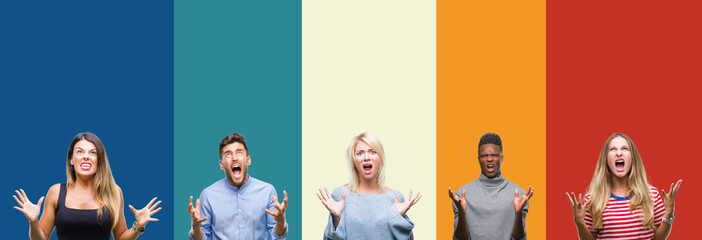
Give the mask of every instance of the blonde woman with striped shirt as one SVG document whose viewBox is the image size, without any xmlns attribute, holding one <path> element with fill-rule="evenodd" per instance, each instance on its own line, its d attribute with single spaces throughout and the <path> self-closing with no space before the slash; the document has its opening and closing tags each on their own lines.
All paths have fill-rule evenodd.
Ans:
<svg viewBox="0 0 702 240">
<path fill-rule="evenodd" d="M 626 135 L 622 133 L 614 133 L 607 140 L 603 146 L 596 168 L 587 193 L 584 197 L 580 194 L 576 197 L 575 193 L 566 194 L 572 209 L 575 222 L 580 240 L 601 239 L 654 239 L 659 240 L 666 239 L 670 233 L 674 216 L 675 199 L 682 180 L 672 185 L 669 192 L 659 190 L 648 184 L 645 169 L 640 155 L 633 141 Z"/>
</svg>

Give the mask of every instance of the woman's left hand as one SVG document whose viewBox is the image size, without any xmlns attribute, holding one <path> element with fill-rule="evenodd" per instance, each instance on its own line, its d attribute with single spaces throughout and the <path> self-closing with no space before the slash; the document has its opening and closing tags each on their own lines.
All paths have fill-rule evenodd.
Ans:
<svg viewBox="0 0 702 240">
<path fill-rule="evenodd" d="M 665 211 L 670 213 L 672 215 L 674 212 L 676 196 L 680 186 L 682 182 L 682 178 L 674 184 L 671 183 L 670 193 L 666 193 L 664 189 L 661 189 L 661 190 L 663 194 L 665 207 Z"/>
<path fill-rule="evenodd" d="M 409 209 L 415 204 L 418 202 L 422 195 L 419 192 L 413 199 L 413 194 L 411 189 L 408 197 L 405 201 L 401 203 L 397 201 L 397 196 L 393 194 L 394 203 L 397 208 L 400 215 L 404 216 Z"/>
<path fill-rule="evenodd" d="M 158 197 L 154 197 L 144 208 L 138 210 L 136 209 L 131 205 L 129 205 L 129 207 L 134 214 L 137 222 L 138 224 L 141 228 L 145 227 L 146 224 L 151 221 L 159 221 L 159 220 L 155 218 L 151 218 L 151 216 L 161 210 L 161 207 L 157 208 L 156 208 L 161 202 L 160 200 L 154 204 L 154 202 L 157 198 Z"/>
</svg>

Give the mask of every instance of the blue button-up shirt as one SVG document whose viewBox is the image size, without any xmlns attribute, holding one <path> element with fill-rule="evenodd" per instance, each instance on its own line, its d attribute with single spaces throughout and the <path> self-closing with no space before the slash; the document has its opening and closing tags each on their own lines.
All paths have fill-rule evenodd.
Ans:
<svg viewBox="0 0 702 240">
<path fill-rule="evenodd" d="M 266 212 L 265 209 L 275 212 L 274 202 L 272 200 L 272 196 L 276 194 L 275 188 L 271 185 L 249 176 L 248 181 L 240 187 L 236 187 L 229 184 L 225 178 L 218 181 L 203 190 L 200 196 L 201 208 L 201 218 L 207 217 L 208 219 L 203 222 L 201 228 L 204 234 L 204 238 L 217 240 L 254 239 L 260 240 L 267 239 L 267 235 L 276 240 L 283 240 L 287 235 L 287 222 L 285 234 L 279 235 L 276 234 L 274 228 L 276 224 L 274 217 Z M 189 238 L 194 240 L 191 232 Z"/>
</svg>

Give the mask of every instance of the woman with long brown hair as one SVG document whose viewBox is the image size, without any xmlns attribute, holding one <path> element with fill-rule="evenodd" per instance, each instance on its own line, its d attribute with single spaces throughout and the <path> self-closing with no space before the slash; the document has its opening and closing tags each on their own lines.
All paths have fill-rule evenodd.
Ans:
<svg viewBox="0 0 702 240">
<path fill-rule="evenodd" d="M 70 145 L 67 156 L 66 165 L 67 182 L 53 185 L 49 190 L 46 196 L 43 215 L 39 218 L 44 197 L 40 198 L 35 206 L 27 197 L 26 193 L 21 189 L 13 196 L 19 205 L 14 208 L 24 213 L 30 224 L 29 235 L 31 240 L 42 240 L 49 239 L 55 226 L 58 240 L 85 239 L 101 239 L 110 240 L 110 235 L 119 240 L 134 240 L 143 232 L 146 224 L 151 221 L 159 221 L 151 216 L 162 209 L 156 207 L 162 202 L 154 198 L 143 208 L 138 210 L 129 205 L 136 218 L 131 229 L 127 229 L 127 225 L 123 213 L 124 204 L 121 190 L 114 180 L 104 146 L 99 138 L 94 134 L 88 132 L 77 134 Z"/>
</svg>

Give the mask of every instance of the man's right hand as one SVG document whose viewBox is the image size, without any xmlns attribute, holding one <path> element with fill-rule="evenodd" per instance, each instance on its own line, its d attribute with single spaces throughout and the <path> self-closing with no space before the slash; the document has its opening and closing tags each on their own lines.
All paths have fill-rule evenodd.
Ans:
<svg viewBox="0 0 702 240">
<path fill-rule="evenodd" d="M 192 201 L 193 197 L 191 196 L 190 195 L 189 202 L 188 211 L 191 216 L 191 222 L 193 229 L 193 230 L 198 229 L 201 227 L 203 221 L 207 220 L 207 218 L 201 218 L 200 205 L 200 201 L 198 198 L 194 207 Z"/>
<path fill-rule="evenodd" d="M 460 213 L 465 213 L 467 208 L 467 202 L 465 197 L 466 191 L 465 193 L 465 188 L 462 192 L 462 193 L 461 197 L 460 197 L 454 193 L 450 187 L 449 188 L 449 196 L 455 204 L 457 206 L 459 206 L 459 209 L 458 207 Z"/>
</svg>

